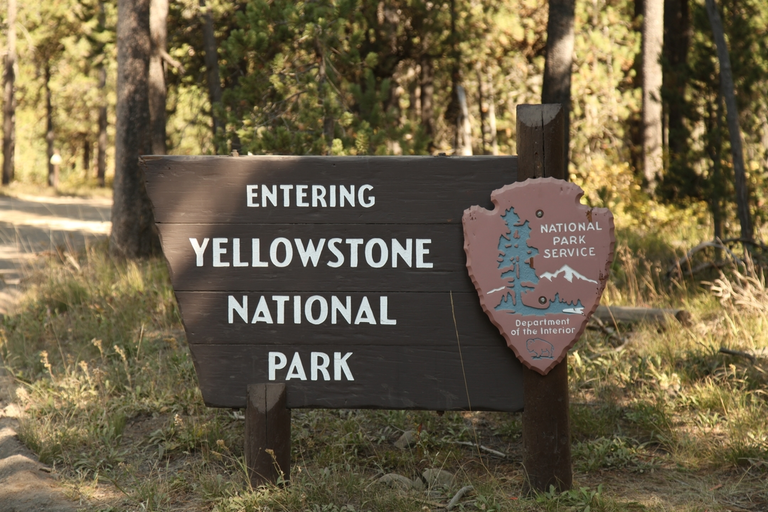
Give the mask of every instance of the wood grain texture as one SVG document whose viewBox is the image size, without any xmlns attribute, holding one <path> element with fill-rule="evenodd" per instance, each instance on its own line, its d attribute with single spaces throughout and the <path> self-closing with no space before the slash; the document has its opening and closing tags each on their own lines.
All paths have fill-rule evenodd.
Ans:
<svg viewBox="0 0 768 512">
<path fill-rule="evenodd" d="M 567 357 L 543 376 L 527 367 L 522 368 L 525 401 L 523 419 L 523 465 L 527 474 L 526 487 L 540 492 L 548 490 L 550 485 L 561 491 L 570 489 L 573 483 L 570 446 L 568 372 Z M 519 180 L 538 177 L 564 178 L 564 165 L 558 165 L 557 157 L 547 159 L 546 155 L 564 155 L 562 105 L 545 105 L 521 105 L 517 107 L 518 120 L 517 144 L 519 155 Z"/>
<path fill-rule="evenodd" d="M 265 346 L 279 346 L 287 341 L 301 339 L 308 345 L 326 345 L 337 343 L 348 345 L 368 345 L 442 347 L 456 346 L 456 328 L 463 346 L 481 346 L 496 342 L 503 346 L 505 342 L 483 312 L 475 292 L 453 293 L 454 308 L 452 308 L 450 293 L 387 293 L 388 318 L 396 321 L 397 325 L 379 325 L 380 303 L 378 294 L 352 292 L 336 294 L 344 304 L 346 296 L 350 296 L 352 326 L 338 313 L 336 324 L 332 324 L 332 311 L 328 313 L 328 319 L 320 325 L 311 325 L 304 316 L 306 299 L 315 294 L 311 291 L 302 291 L 302 324 L 294 324 L 293 295 L 285 306 L 285 324 L 277 324 L 277 302 L 271 299 L 275 292 L 263 291 L 245 294 L 248 298 L 248 320 L 252 322 L 260 297 L 264 296 L 274 323 L 245 323 L 237 313 L 233 313 L 233 324 L 228 323 L 228 292 L 177 292 L 177 298 L 182 312 L 189 345 L 247 344 L 258 343 Z M 354 321 L 363 297 L 368 297 L 377 325 L 362 323 L 354 326 Z M 331 294 L 321 291 L 319 295 L 327 298 L 330 310 Z M 243 292 L 232 295 L 242 305 Z M 314 311 L 319 317 L 319 308 L 316 304 Z M 451 309 L 455 310 L 456 326 Z"/>
<path fill-rule="evenodd" d="M 190 347 L 203 397 L 207 406 L 239 408 L 246 405 L 246 387 L 253 382 L 282 382 L 287 385 L 287 408 L 372 408 L 395 409 L 475 410 L 520 411 L 523 406 L 521 365 L 503 342 L 477 347 L 462 347 L 460 353 L 458 344 L 451 347 L 388 346 L 358 346 L 353 343 L 324 346 L 311 345 L 300 339 L 284 343 L 279 349 L 291 361 L 294 353 L 299 352 L 308 380 L 292 379 L 286 381 L 288 367 L 276 372 L 276 381 L 269 381 L 268 366 L 269 351 L 277 351 L 274 346 L 256 345 L 194 345 Z M 325 381 L 319 372 L 317 381 L 312 381 L 308 363 L 311 352 L 323 352 L 333 357 L 333 352 L 353 353 L 347 361 L 354 380 Z M 466 388 L 462 373 L 462 360 L 467 376 Z"/>
<path fill-rule="evenodd" d="M 259 382 L 286 382 L 289 407 L 429 409 L 444 410 L 479 409 L 516 411 L 522 407 L 521 366 L 482 311 L 466 271 L 460 220 L 465 207 L 490 204 L 489 192 L 515 180 L 517 157 L 161 157 L 146 157 L 143 161 L 149 191 L 205 402 L 215 407 L 244 407 L 247 385 Z M 376 197 L 372 207 L 335 207 L 309 206 L 296 206 L 296 195 L 289 195 L 290 206 L 284 207 L 281 195 L 277 206 L 247 207 L 246 185 L 272 185 L 302 185 L 326 187 L 371 185 L 365 200 Z M 350 266 L 352 247 L 343 242 L 339 247 L 346 262 L 336 269 L 328 264 L 338 260 L 326 247 L 315 264 L 302 262 L 296 244 L 335 239 L 380 239 L 389 246 L 390 258 L 378 269 L 379 245 L 369 260 L 360 245 L 357 267 Z M 302 305 L 299 324 L 294 323 L 293 297 L 299 295 L 303 306 L 309 297 L 318 296 L 310 315 L 321 315 L 321 301 L 330 309 L 333 296 L 351 303 L 353 320 L 366 299 L 377 325 L 340 319 L 335 325 L 329 312 L 318 325 L 311 324 Z M 355 380 L 310 380 L 312 352 L 332 357 L 352 353 L 349 366 Z M 293 261 L 283 268 L 270 259 L 270 243 L 280 237 L 293 246 Z M 413 244 L 411 266 L 399 258 L 397 268 L 392 267 L 391 240 Z M 287 358 L 285 366 L 269 379 L 269 352 L 279 352 Z M 429 240 L 423 259 L 431 268 L 419 268 L 416 261 L 416 239 Z M 306 368 L 306 382 L 290 373 L 296 352 Z M 213 239 L 223 239 L 220 261 L 230 266 L 213 266 Z M 259 238 L 260 262 L 269 262 L 267 268 L 253 264 L 252 240 Z M 233 240 L 239 240 L 241 266 L 235 267 Z M 277 296 L 286 297 L 280 325 Z M 255 312 L 263 296 L 267 309 Z M 387 315 L 383 316 L 382 296 L 387 300 Z M 191 237 L 202 255 L 201 267 Z M 463 375 L 467 373 L 468 399 Z M 199 248 L 207 237 L 207 250 Z M 285 257 L 284 245 L 277 259 Z"/>
<path fill-rule="evenodd" d="M 460 223 L 463 209 L 472 204 L 489 205 L 488 192 L 516 180 L 517 157 L 305 157 L 283 156 L 261 157 L 143 157 L 142 161 L 157 223 L 276 223 L 297 222 L 297 209 L 284 207 L 250 208 L 246 206 L 246 184 L 372 185 L 376 203 L 373 207 L 301 208 L 301 223 Z"/>
<path fill-rule="evenodd" d="M 164 252 L 172 270 L 172 284 L 176 291 L 265 290 L 296 291 L 304 289 L 327 290 L 428 291 L 473 290 L 466 271 L 461 224 L 399 224 L 395 225 L 357 224 L 352 225 L 338 224 L 196 225 L 159 225 Z M 385 265 L 380 268 L 372 268 L 366 260 L 364 246 L 357 247 L 357 268 L 350 267 L 351 246 L 343 241 L 352 238 L 362 239 L 366 243 L 373 238 L 381 238 L 387 246 L 388 258 Z M 229 242 L 223 246 L 228 252 L 221 258 L 229 267 L 212 267 L 212 241 L 208 242 L 202 267 L 197 267 L 195 251 L 189 239 L 194 237 L 200 245 L 206 237 L 210 240 L 216 237 L 226 238 Z M 270 243 L 280 237 L 289 240 L 293 254 L 291 264 L 281 268 L 270 263 Z M 311 241 L 316 246 L 325 238 L 323 250 L 316 266 L 310 261 L 304 267 L 295 239 L 300 239 L 304 247 Z M 392 267 L 393 253 L 391 246 L 393 237 L 405 246 L 407 237 L 412 240 L 411 264 L 410 268 L 400 257 L 396 258 L 397 268 Z M 423 246 L 429 251 L 422 259 L 433 268 L 416 268 L 415 247 L 417 238 L 431 240 Z M 252 267 L 252 238 L 259 238 L 261 260 L 270 266 L 263 268 Z M 250 266 L 232 267 L 232 238 L 239 238 L 241 260 Z M 339 260 L 327 246 L 331 237 L 342 240 L 334 246 L 343 254 L 344 262 L 338 269 L 328 265 Z M 376 248 L 372 258 L 377 261 L 381 259 L 381 250 Z M 281 243 L 279 258 L 284 258 L 284 248 Z"/>
<path fill-rule="evenodd" d="M 291 413 L 287 406 L 286 386 L 281 383 L 270 384 L 260 383 L 247 385 L 247 403 L 245 415 L 244 452 L 250 481 L 253 488 L 266 483 L 276 484 L 281 479 L 286 483 L 290 478 L 291 424 Z"/>
</svg>

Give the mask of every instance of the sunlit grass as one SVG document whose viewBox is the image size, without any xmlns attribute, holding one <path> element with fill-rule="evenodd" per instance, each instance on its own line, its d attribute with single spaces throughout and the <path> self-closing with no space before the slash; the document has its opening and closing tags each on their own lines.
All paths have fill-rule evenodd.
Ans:
<svg viewBox="0 0 768 512">
<path fill-rule="evenodd" d="M 461 502 L 466 510 L 558 510 L 563 509 L 630 510 L 645 506 L 623 496 L 637 475 L 702 471 L 742 477 L 722 489 L 733 489 L 768 470 L 768 364 L 760 351 L 768 347 L 764 286 L 758 266 L 735 268 L 711 277 L 711 284 L 665 277 L 665 262 L 649 258 L 640 241 L 620 244 L 606 296 L 611 304 L 686 308 L 692 313 L 692 324 L 617 326 L 620 343 L 599 331 L 587 331 L 569 356 L 573 453 L 577 480 L 617 474 L 605 487 L 576 485 L 570 493 L 521 496 L 524 474 L 519 464 L 522 432 L 520 414 L 450 413 L 440 416 L 428 411 L 357 411 L 297 410 L 292 413 L 292 485 L 251 489 L 244 470 L 242 416 L 234 412 L 204 407 L 163 260 L 121 262 L 110 259 L 103 244 L 79 254 L 53 254 L 45 268 L 27 278 L 28 290 L 17 314 L 3 319 L 0 353 L 18 382 L 17 401 L 24 411 L 18 435 L 44 462 L 57 466 L 73 495 L 89 502 L 94 510 L 287 510 L 332 511 L 436 509 L 465 484 L 475 489 Z M 427 468 L 445 469 L 456 477 L 449 489 L 403 489 L 375 483 L 384 474 L 395 473 L 416 482 Z M 459 443 L 478 442 L 510 455 L 508 459 L 496 459 Z M 403 451 L 391 445 L 404 431 L 416 432 L 416 443 Z M 663 509 L 681 509 L 682 498 L 670 491 Z M 760 486 L 748 489 L 756 496 L 768 493 Z M 616 478 L 626 478 L 628 488 L 616 484 Z M 742 355 L 721 353 L 723 347 Z M 113 490 L 104 499 L 104 485 Z"/>
</svg>

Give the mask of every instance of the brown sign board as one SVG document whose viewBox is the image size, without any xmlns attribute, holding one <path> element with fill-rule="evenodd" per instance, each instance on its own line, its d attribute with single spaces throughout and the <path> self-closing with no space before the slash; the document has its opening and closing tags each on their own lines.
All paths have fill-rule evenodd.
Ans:
<svg viewBox="0 0 768 512">
<path fill-rule="evenodd" d="M 613 216 L 606 208 L 592 208 L 579 203 L 583 192 L 576 184 L 553 178 L 538 178 L 510 184 L 492 193 L 493 210 L 473 206 L 465 211 L 463 219 L 468 268 L 484 310 L 523 364 L 529 368 L 545 375 L 566 356 L 568 350 L 580 337 L 589 318 L 597 307 L 608 278 L 615 245 Z"/>
<path fill-rule="evenodd" d="M 491 207 L 489 192 L 516 180 L 517 157 L 309 157 L 281 156 L 241 157 L 151 157 L 143 158 L 147 186 L 204 400 L 213 407 L 245 407 L 247 385 L 258 383 L 285 383 L 288 407 L 521 411 L 523 400 L 521 364 L 484 313 L 467 270 L 461 219 L 464 210 L 473 205 Z"/>
</svg>

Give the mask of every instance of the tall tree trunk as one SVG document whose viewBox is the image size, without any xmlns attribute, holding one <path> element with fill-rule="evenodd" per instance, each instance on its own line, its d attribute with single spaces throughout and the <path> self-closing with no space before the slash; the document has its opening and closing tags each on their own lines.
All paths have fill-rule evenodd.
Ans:
<svg viewBox="0 0 768 512">
<path fill-rule="evenodd" d="M 458 98 L 459 108 L 459 117 L 457 125 L 458 129 L 458 140 L 456 148 L 456 154 L 463 156 L 469 156 L 473 155 L 472 146 L 472 140 L 471 125 L 469 117 L 469 112 L 465 90 L 461 85 L 457 85 L 456 94 Z"/>
<path fill-rule="evenodd" d="M 97 168 L 97 180 L 100 187 L 105 187 L 106 161 L 106 155 L 108 139 L 107 134 L 107 101 L 106 92 L 107 72 L 103 60 L 98 69 L 99 77 L 99 94 L 102 105 L 99 107 L 98 122 L 98 139 Z M 100 8 L 98 20 L 100 26 L 104 27 L 106 22 L 105 17 L 104 3 L 100 3 L 99 10 Z"/>
<path fill-rule="evenodd" d="M 83 166 L 84 176 L 87 180 L 89 173 L 90 169 L 91 151 L 91 143 L 88 137 L 88 134 L 84 134 L 83 143 Z"/>
<path fill-rule="evenodd" d="M 451 99 L 446 109 L 445 118 L 449 125 L 454 125 L 455 129 L 454 134 L 454 150 L 455 154 L 461 154 L 462 118 L 460 93 L 461 81 L 461 56 L 458 44 L 458 35 L 456 27 L 456 0 L 450 0 L 450 29 L 449 38 L 451 58 L 451 80 L 452 90 Z"/>
<path fill-rule="evenodd" d="M 212 15 L 210 7 L 207 7 L 205 0 L 199 0 L 199 4 L 204 17 L 203 34 L 205 61 L 207 72 L 207 80 L 209 92 L 209 98 L 211 105 L 212 126 L 214 137 L 222 136 L 225 126 L 223 121 L 219 116 L 216 110 L 220 107 L 222 99 L 222 92 L 219 71 L 216 42 Z"/>
<path fill-rule="evenodd" d="M 425 133 L 430 140 L 429 146 L 433 146 L 434 130 L 433 120 L 434 110 L 434 84 L 433 65 L 431 57 L 426 54 L 422 56 L 420 64 L 420 83 L 421 115 L 421 124 Z"/>
<path fill-rule="evenodd" d="M 488 82 L 489 86 L 489 101 L 488 99 L 489 109 L 488 113 L 489 121 L 489 126 L 492 151 L 493 156 L 499 154 L 497 135 L 497 130 L 495 110 L 495 98 L 492 75 L 489 72 L 489 78 Z"/>
<path fill-rule="evenodd" d="M 149 60 L 151 48 L 149 22 L 150 0 L 118 0 L 117 49 L 118 76 L 117 83 L 118 94 L 115 145 L 115 166 L 114 199 L 112 210 L 112 229 L 110 237 L 110 252 L 118 257 L 135 258 L 146 257 L 160 252 L 159 239 L 155 230 L 152 208 L 145 187 L 143 168 L 139 164 L 139 155 L 151 153 L 151 141 L 149 132 L 138 128 L 148 126 L 150 121 L 148 91 Z"/>
<path fill-rule="evenodd" d="M 44 86 L 46 105 L 46 137 L 48 172 L 47 180 L 48 186 L 57 187 L 59 183 L 59 166 L 52 161 L 54 154 L 54 145 L 55 139 L 53 119 L 52 94 L 50 87 L 51 74 L 50 67 L 50 63 L 46 61 L 44 71 Z"/>
<path fill-rule="evenodd" d="M 741 228 L 741 239 L 753 240 L 751 217 L 749 209 L 749 197 L 746 179 L 741 136 L 738 118 L 738 111 L 730 60 L 725 38 L 721 19 L 715 4 L 714 0 L 706 0 L 706 8 L 712 28 L 717 49 L 718 59 L 720 66 L 720 83 L 721 93 L 725 101 L 726 109 L 726 117 L 729 131 L 734 172 L 737 210 Z"/>
<path fill-rule="evenodd" d="M 7 21 L 8 25 L 7 34 L 7 54 L 5 60 L 4 80 L 3 131 L 3 159 L 2 182 L 5 185 L 9 184 L 14 178 L 15 129 L 15 76 L 16 54 L 16 26 L 17 7 L 16 0 L 8 0 L 7 7 Z"/>
<path fill-rule="evenodd" d="M 665 106 L 668 116 L 668 148 L 670 160 L 670 169 L 674 168 L 679 169 L 686 166 L 687 156 L 688 132 L 684 123 L 687 56 L 690 44 L 690 20 L 688 0 L 665 0 L 664 9 L 664 52 L 667 65 L 664 70 L 663 85 L 666 99 Z"/>
<path fill-rule="evenodd" d="M 486 147 L 486 130 L 485 132 L 487 107 L 485 104 L 484 83 L 480 65 L 477 65 L 476 72 L 478 83 L 478 108 L 480 119 L 480 130 L 481 134 L 480 145 L 480 150 L 481 154 L 487 154 Z"/>
<path fill-rule="evenodd" d="M 643 112 L 643 169 L 648 193 L 653 193 L 663 172 L 663 139 L 662 116 L 661 89 L 663 78 L 661 60 L 663 41 L 664 0 L 644 0 L 644 9 L 642 33 L 642 66 L 643 100 L 642 104 Z"/>
<path fill-rule="evenodd" d="M 723 237 L 722 194 L 724 186 L 722 176 L 721 161 L 722 139 L 722 128 L 721 124 L 722 114 L 722 96 L 718 93 L 716 107 L 708 103 L 708 114 L 706 127 L 709 135 L 707 143 L 707 148 L 712 164 L 712 170 L 710 180 L 710 206 L 713 218 L 713 222 L 714 230 L 713 234 L 715 239 L 722 239 Z"/>
<path fill-rule="evenodd" d="M 150 108 L 152 153 L 158 155 L 165 155 L 167 150 L 166 145 L 166 87 L 164 69 L 163 55 L 166 51 L 168 4 L 168 0 L 151 0 L 150 11 L 150 28 L 152 48 L 149 71 L 149 102 Z"/>
<path fill-rule="evenodd" d="M 575 0 L 549 0 L 549 15 L 547 27 L 547 41 L 546 58 L 542 91 L 542 104 L 561 104 L 564 112 L 565 147 L 564 164 L 564 179 L 568 180 L 569 146 L 571 93 L 571 72 L 573 59 L 574 41 L 574 18 Z"/>
</svg>

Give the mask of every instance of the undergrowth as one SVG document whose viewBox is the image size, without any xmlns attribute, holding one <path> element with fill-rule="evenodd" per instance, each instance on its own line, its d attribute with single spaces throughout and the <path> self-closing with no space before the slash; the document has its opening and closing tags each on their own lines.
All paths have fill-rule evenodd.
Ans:
<svg viewBox="0 0 768 512">
<path fill-rule="evenodd" d="M 3 318 L 0 355 L 17 382 L 17 401 L 23 410 L 18 436 L 61 475 L 72 493 L 91 510 L 315 511 L 320 512 L 440 510 L 462 486 L 473 486 L 453 510 L 725 510 L 733 507 L 754 511 L 768 506 L 768 319 L 765 280 L 759 266 L 749 261 L 711 276 L 708 282 L 664 276 L 674 249 L 643 248 L 638 240 L 621 237 L 606 300 L 613 304 L 687 308 L 693 319 L 690 325 L 667 324 L 617 325 L 587 331 L 569 355 L 572 445 L 575 480 L 574 490 L 524 496 L 520 414 L 455 412 L 438 415 L 429 411 L 295 410 L 292 415 L 292 484 L 251 489 L 244 471 L 242 412 L 205 408 L 163 260 L 120 262 L 108 257 L 105 246 L 94 246 L 79 254 L 58 253 L 28 279 L 28 290 L 17 314 Z M 424 473 L 439 468 L 453 476 L 449 484 L 431 485 Z M 414 484 L 410 486 L 380 484 L 381 477 L 395 472 Z M 414 438 L 410 446 L 400 450 L 392 445 L 406 431 Z M 654 491 L 637 491 L 644 477 L 656 482 Z M 668 259 L 651 259 L 646 250 Z"/>
</svg>

